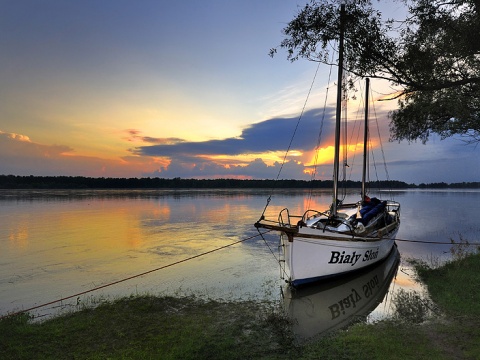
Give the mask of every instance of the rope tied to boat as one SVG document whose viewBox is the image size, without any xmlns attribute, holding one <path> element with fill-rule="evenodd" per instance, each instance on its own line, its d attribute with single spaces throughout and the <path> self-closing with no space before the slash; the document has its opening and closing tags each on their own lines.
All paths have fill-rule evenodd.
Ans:
<svg viewBox="0 0 480 360">
<path fill-rule="evenodd" d="M 263 235 L 269 232 L 273 231 L 274 230 L 270 230 L 263 233 L 262 234 L 258 228 L 257 229 L 257 230 L 262 239 L 274 258 L 280 266 L 280 275 L 281 279 L 285 279 L 288 278 L 288 275 L 285 268 L 285 263 L 282 267 L 282 261 L 283 263 L 286 261 L 280 259 L 280 255 L 282 251 L 282 247 L 286 246 L 281 242 L 278 246 L 279 253 L 278 258 L 275 254 L 270 245 L 267 241 Z"/>
<path fill-rule="evenodd" d="M 260 230 L 258 235 L 254 235 L 214 249 L 177 261 L 169 264 L 134 275 L 115 281 L 95 287 L 91 289 L 80 292 L 45 303 L 39 305 L 33 306 L 29 308 L 14 312 L 4 315 L 0 315 L 0 320 L 22 314 L 34 310 L 67 300 L 96 291 L 130 280 L 136 278 L 176 265 L 198 258 L 235 245 L 246 241 L 251 240 L 261 235 L 263 239 L 263 234 L 270 232 L 271 230 L 261 233 Z"/>
</svg>

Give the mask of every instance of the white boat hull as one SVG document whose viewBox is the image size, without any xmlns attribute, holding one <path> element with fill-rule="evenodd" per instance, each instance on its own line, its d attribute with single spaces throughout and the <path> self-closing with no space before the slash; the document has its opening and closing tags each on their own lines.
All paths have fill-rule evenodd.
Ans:
<svg viewBox="0 0 480 360">
<path fill-rule="evenodd" d="M 395 242 L 394 240 L 398 229 L 398 228 L 380 239 L 363 241 L 363 239 L 358 241 L 354 239 L 334 240 L 310 237 L 308 233 L 303 236 L 301 231 L 289 241 L 288 236 L 282 235 L 282 243 L 284 251 L 286 280 L 292 285 L 296 287 L 311 283 L 336 276 L 346 274 L 370 266 L 379 262 L 386 258 L 390 253 Z"/>
<path fill-rule="evenodd" d="M 300 289 L 294 289 L 288 286 L 284 289 L 284 303 L 289 315 L 293 321 L 293 329 L 296 336 L 299 340 L 304 340 L 314 336 L 323 335 L 336 330 L 344 328 L 360 318 L 364 318 L 382 302 L 398 269 L 400 259 L 400 255 L 395 245 L 385 260 L 363 271 L 356 272 L 350 276 L 345 276 L 340 279 L 327 281 Z"/>
</svg>

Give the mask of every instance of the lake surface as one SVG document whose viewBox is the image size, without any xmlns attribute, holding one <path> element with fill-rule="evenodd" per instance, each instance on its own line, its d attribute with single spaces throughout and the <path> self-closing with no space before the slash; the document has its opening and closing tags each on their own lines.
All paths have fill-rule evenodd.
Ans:
<svg viewBox="0 0 480 360">
<path fill-rule="evenodd" d="M 134 278 L 75 298 L 35 310 L 36 316 L 47 316 L 80 304 L 135 294 L 196 295 L 216 299 L 271 299 L 280 297 L 279 265 L 272 254 L 277 252 L 278 235 L 271 233 L 265 235 L 269 248 L 253 226 L 264 209 L 269 192 L 262 190 L 0 190 L 0 315 L 36 306 L 127 278 Z M 391 288 L 419 289 L 419 285 L 414 282 L 413 273 L 404 260 L 408 257 L 445 260 L 449 258 L 450 238 L 458 241 L 461 237 L 471 242 L 480 240 L 480 226 L 476 212 L 480 198 L 480 190 L 446 191 L 410 190 L 393 192 L 394 199 L 401 203 L 401 224 L 398 236 L 398 248 L 403 261 Z M 315 191 L 312 195 L 306 190 L 284 190 L 275 192 L 265 215 L 275 218 L 280 209 L 288 206 L 292 213 L 301 213 L 308 203 L 319 209 L 327 208 L 331 200 L 328 191 Z M 371 313 L 372 318 L 381 318 L 391 307 L 388 298 Z M 202 256 L 196 256 L 253 237 L 253 238 Z M 389 199 L 389 194 L 384 192 L 370 195 Z M 448 245 L 433 243 L 442 241 Z"/>
</svg>

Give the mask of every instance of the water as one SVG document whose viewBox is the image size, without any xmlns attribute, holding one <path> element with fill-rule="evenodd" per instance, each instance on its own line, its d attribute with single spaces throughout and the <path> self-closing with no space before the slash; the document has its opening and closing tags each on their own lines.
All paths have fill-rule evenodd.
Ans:
<svg viewBox="0 0 480 360">
<path fill-rule="evenodd" d="M 22 191 L 0 190 L 0 315 L 46 303 L 166 266 L 259 234 L 253 226 L 265 207 L 268 192 L 263 190 L 92 190 Z M 144 293 L 177 295 L 192 294 L 209 298 L 233 300 L 242 299 L 271 299 L 280 297 L 279 267 L 269 248 L 259 236 L 229 247 L 83 295 L 38 309 L 33 313 L 37 316 L 46 316 L 58 313 L 60 309 L 69 309 L 86 302 Z M 480 190 L 444 191 L 410 190 L 393 192 L 395 199 L 401 203 L 402 222 L 397 239 L 449 243 L 449 239 L 479 241 L 480 227 L 475 216 L 480 197 Z M 302 213 L 302 209 L 309 203 L 320 209 L 327 208 L 331 197 L 326 191 L 316 191 L 311 199 L 307 190 L 283 190 L 275 194 L 266 215 L 273 217 L 286 205 L 295 213 Z M 398 246 L 402 259 L 409 257 L 444 260 L 449 258 L 450 245 L 399 241 Z M 411 269 L 403 262 L 392 286 L 418 290 L 419 285 L 413 281 Z M 373 319 L 382 318 L 390 306 L 387 299 L 370 314 Z M 269 234 L 264 236 L 275 254 L 278 236 Z M 386 193 L 370 195 L 386 198 Z"/>
</svg>

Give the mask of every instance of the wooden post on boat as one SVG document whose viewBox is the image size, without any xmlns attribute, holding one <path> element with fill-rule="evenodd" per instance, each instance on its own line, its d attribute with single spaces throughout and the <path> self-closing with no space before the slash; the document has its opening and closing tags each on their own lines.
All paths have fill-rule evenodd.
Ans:
<svg viewBox="0 0 480 360">
<path fill-rule="evenodd" d="M 344 24 L 345 4 L 342 4 L 340 14 L 340 26 L 339 49 L 338 71 L 337 84 L 337 93 L 336 116 L 335 138 L 334 167 L 334 183 L 333 188 L 332 215 L 334 218 L 337 214 L 338 185 L 339 179 L 339 164 L 340 142 L 341 115 L 342 99 L 343 66 L 344 38 Z"/>
<path fill-rule="evenodd" d="M 361 196 L 361 200 L 364 201 L 366 194 L 366 175 L 367 171 L 368 153 L 368 119 L 369 97 L 369 89 L 370 79 L 366 77 L 366 86 L 365 93 L 366 91 L 365 102 L 365 113 L 364 136 L 364 143 L 363 160 L 362 183 Z"/>
</svg>

